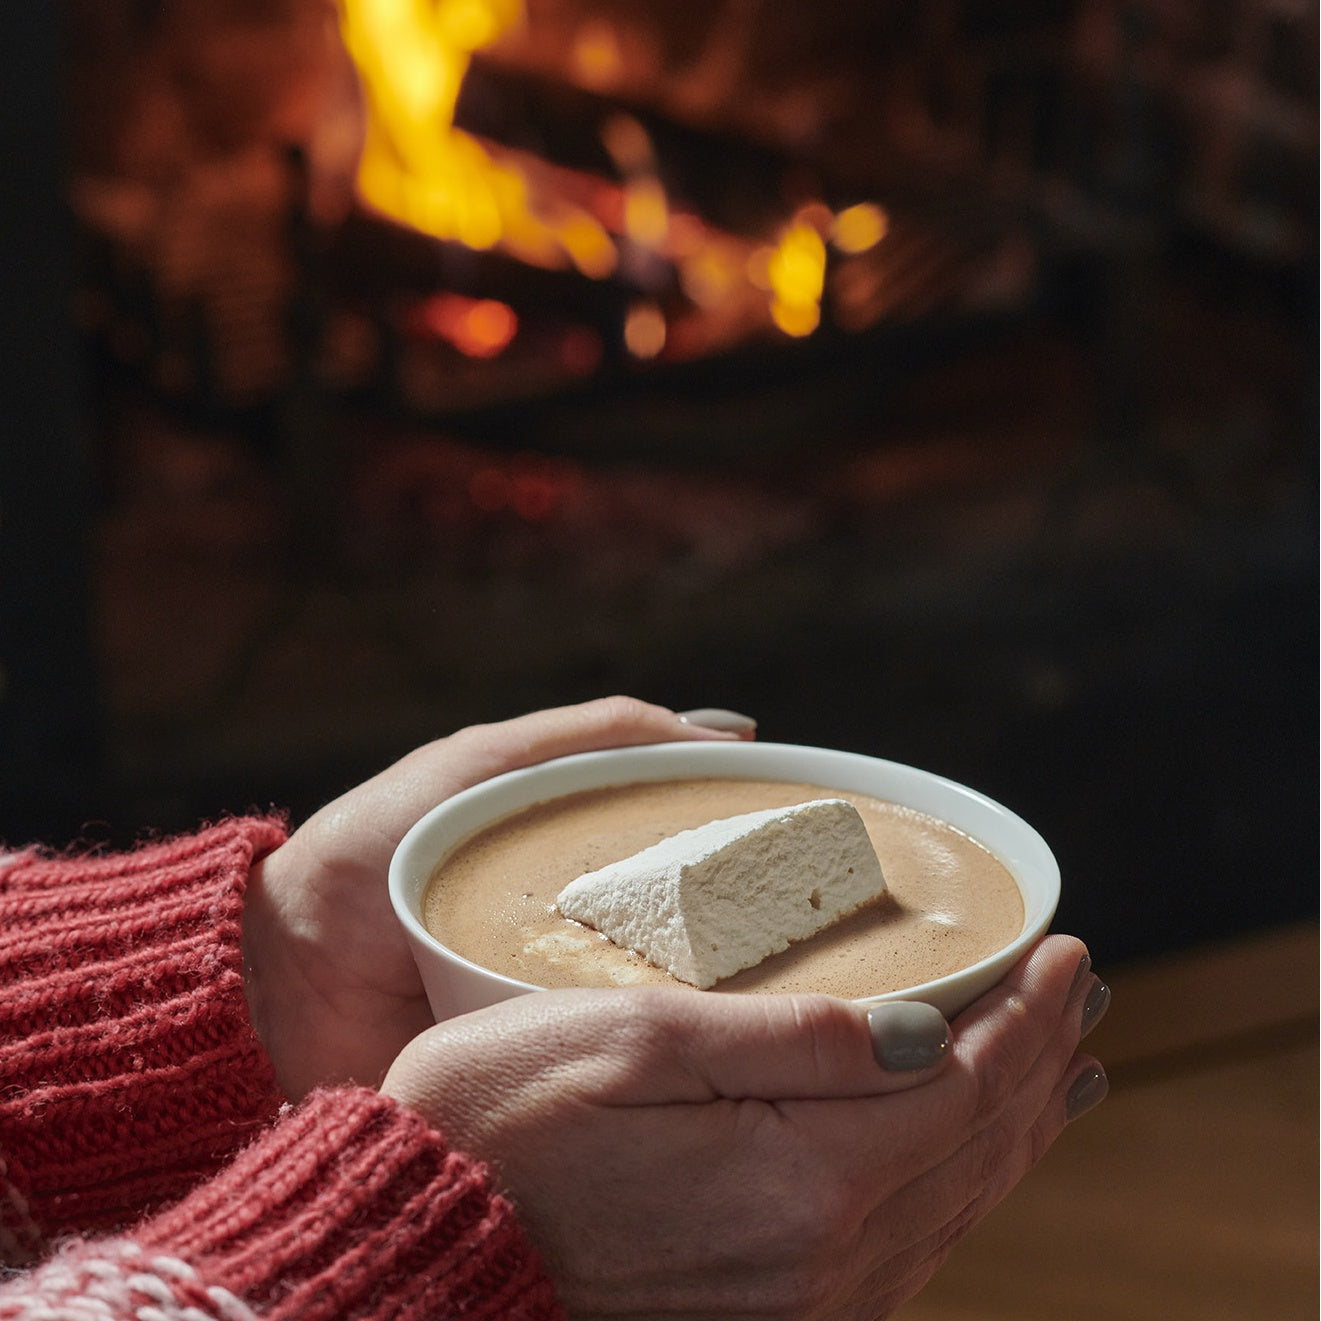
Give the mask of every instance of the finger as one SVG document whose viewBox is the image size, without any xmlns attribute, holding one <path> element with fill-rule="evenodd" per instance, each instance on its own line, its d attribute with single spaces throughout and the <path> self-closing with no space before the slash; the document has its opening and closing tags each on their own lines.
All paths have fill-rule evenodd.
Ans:
<svg viewBox="0 0 1321 1321">
<path fill-rule="evenodd" d="M 554 708 L 495 723 L 471 726 L 417 748 L 355 790 L 332 803 L 319 814 L 328 826 L 351 811 L 355 819 L 370 819 L 385 846 L 397 841 L 421 814 L 440 801 L 496 775 L 574 753 L 657 742 L 686 741 L 729 741 L 748 736 L 703 725 L 661 706 L 626 697 L 609 697 L 571 706 Z"/>
<path fill-rule="evenodd" d="M 918 1205 L 910 1187 L 891 1200 L 868 1224 L 864 1232 L 863 1258 L 882 1262 L 853 1297 L 858 1303 L 887 1301 L 891 1308 L 919 1291 L 960 1240 L 1005 1199 L 1059 1137 L 1066 1125 L 1081 1116 L 1072 1099 L 1081 1089 L 1089 1096 L 1089 1109 L 1105 1095 L 1104 1072 L 1092 1057 L 1077 1055 L 1053 1090 L 1046 1106 L 996 1164 L 990 1175 L 961 1203 L 953 1199 L 940 1211 Z M 894 1228 L 908 1225 L 912 1231 L 902 1238 L 893 1234 Z"/>
<path fill-rule="evenodd" d="M 938 1094 L 930 1096 L 923 1120 L 931 1134 L 943 1133 L 948 1155 L 975 1133 L 998 1118 L 1021 1091 L 1024 1081 L 1049 1047 L 1059 1057 L 1060 1067 L 1072 1054 L 1081 1038 L 1086 976 L 1090 976 L 1090 962 L 1084 944 L 1071 936 L 1053 935 L 1041 941 L 996 985 L 954 1021 L 954 1062 L 944 1077 Z"/>
<path fill-rule="evenodd" d="M 511 1050 L 515 1037 L 529 1050 L 596 1062 L 576 1074 L 605 1105 L 696 1103 L 718 1099 L 793 1101 L 875 1097 L 908 1090 L 946 1073 L 953 1054 L 948 1027 L 937 1012 L 921 1004 L 892 1004 L 872 1007 L 821 995 L 722 995 L 683 989 L 635 988 L 546 992 L 479 1011 L 448 1029 L 488 1040 L 493 1027 Z M 1059 937 L 1011 971 L 1005 983 L 959 1019 L 968 1037 L 960 1082 L 943 1089 L 937 1104 L 919 1104 L 902 1113 L 902 1121 L 920 1130 L 922 1142 L 939 1139 L 947 1156 L 978 1127 L 979 1106 L 993 1112 L 1024 1073 L 1057 1022 L 1084 947 L 1070 938 Z M 875 1116 L 866 1111 L 838 1118 L 855 1126 L 867 1146 L 875 1146 Z"/>
<path fill-rule="evenodd" d="M 879 1258 L 894 1258 L 922 1240 L 934 1227 L 945 1226 L 954 1237 L 963 1235 L 998 1204 L 1044 1155 L 1076 1114 L 1069 1099 L 1081 1082 L 1096 1099 L 1094 1078 L 1104 1079 L 1104 1070 L 1091 1058 L 1077 1056 L 1060 1063 L 1055 1053 L 1047 1050 L 998 1120 L 982 1128 L 950 1157 L 908 1183 L 867 1217 L 865 1233 L 870 1243 L 869 1252 Z"/>
<path fill-rule="evenodd" d="M 614 696 L 524 715 L 506 721 L 469 727 L 447 740 L 475 761 L 486 761 L 489 767 L 478 779 L 502 769 L 513 769 L 571 753 L 665 741 L 732 741 L 742 735 L 729 727 L 734 713 L 694 712 L 686 715 L 630 697 Z M 753 723 L 742 717 L 745 727 Z"/>
<path fill-rule="evenodd" d="M 682 741 L 732 741 L 740 735 L 696 722 L 667 708 L 629 697 L 614 696 L 519 716 L 505 721 L 471 726 L 416 750 L 399 764 L 410 772 L 436 773 L 446 794 L 456 792 L 494 775 L 574 753 L 659 742 Z"/>
<path fill-rule="evenodd" d="M 1086 946 L 1074 937 L 1054 934 L 1037 943 L 997 986 L 990 990 L 957 1018 L 953 1027 L 963 1056 L 979 1058 L 983 1071 L 993 1068 L 1006 1086 L 1034 1060 L 1067 1002 L 1078 992 L 1091 965 Z M 1030 1030 L 1018 1030 L 1014 1024 L 1028 1019 Z M 1045 1011 L 1030 1015 L 1029 1007 Z"/>
<path fill-rule="evenodd" d="M 547 992 L 523 1000 L 511 1011 L 495 1005 L 493 1012 L 519 1015 L 521 1031 L 543 1051 L 550 1045 L 567 1056 L 590 1054 L 595 1066 L 576 1073 L 601 1104 L 628 1106 L 752 1099 L 847 1098 L 880 1096 L 916 1086 L 937 1075 L 949 1060 L 950 1029 L 939 1012 L 924 1004 L 891 1004 L 872 1008 L 822 995 L 723 995 L 688 990 L 638 987 L 615 990 Z M 474 1028 L 486 1026 L 470 1015 Z"/>
<path fill-rule="evenodd" d="M 871 1178 L 875 1189 L 895 1192 L 952 1157 L 976 1134 L 998 1119 L 1011 1104 L 1043 1107 L 1052 1086 L 1038 1080 L 1036 1095 L 1023 1102 L 1024 1083 L 1042 1058 L 1059 1076 L 1079 1044 L 1085 985 L 1074 985 L 1086 951 L 1080 942 L 1060 935 L 1043 941 L 996 986 L 953 1022 L 951 1060 L 921 1087 L 892 1095 L 883 1105 L 832 1106 L 828 1119 L 814 1115 L 809 1101 L 800 1119 L 804 1125 L 829 1122 L 836 1150 L 845 1153 L 854 1178 Z"/>
<path fill-rule="evenodd" d="M 826 996 L 778 996 L 736 997 L 740 1007 L 732 1014 L 723 1005 L 730 997 L 700 1006 L 708 1011 L 710 1050 L 687 1060 L 711 1095 L 729 1099 L 787 1100 L 860 1098 L 887 1095 L 922 1085 L 937 1075 L 950 1061 L 950 1027 L 938 1009 L 921 1002 L 888 1002 L 868 1007 Z"/>
<path fill-rule="evenodd" d="M 920 1166 L 904 1173 L 902 1184 L 926 1167 L 933 1142 L 942 1158 L 958 1148 L 979 1125 L 975 1077 L 980 1055 L 959 1066 L 969 1077 L 942 1087 L 952 1061 L 945 1021 L 927 1006 L 873 1008 L 821 995 L 722 995 L 690 990 L 637 987 L 602 990 L 547 991 L 488 1007 L 432 1029 L 439 1039 L 463 1038 L 468 1052 L 498 1051 L 502 1070 L 539 1069 L 554 1059 L 579 1093 L 602 1105 L 632 1106 L 751 1099 L 785 1102 L 872 1098 L 909 1091 L 918 1085 L 941 1090 L 939 1101 L 921 1100 L 893 1113 L 884 1128 L 911 1130 L 921 1151 Z M 1059 1020 L 1071 973 L 1054 1002 L 1048 976 L 1063 957 L 1078 964 L 1077 943 L 1060 937 L 1061 947 L 1040 959 L 1047 971 L 1019 966 L 1018 978 L 978 1011 L 982 1018 L 1005 1021 L 1002 1032 L 984 1032 L 979 1054 L 1012 1053 L 999 1036 L 1030 1035 L 1036 1052 Z M 877 1148 L 877 1115 L 869 1109 L 840 1107 L 829 1121 L 854 1135 L 864 1151 Z M 1027 1014 L 1014 990 L 1027 988 L 1043 1002 Z M 1011 1065 L 988 1067 L 997 1094 L 1010 1085 L 999 1078 Z"/>
<path fill-rule="evenodd" d="M 718 1098 L 780 1100 L 860 1098 L 907 1090 L 947 1072 L 946 1065 L 959 1058 L 959 1077 L 945 1081 L 936 1113 L 923 1127 L 948 1126 L 950 1152 L 1001 1110 L 1057 1030 L 1086 952 L 1080 941 L 1060 935 L 1040 943 L 1001 983 L 959 1018 L 952 1040 L 938 1011 L 916 1003 L 885 1004 L 871 1007 L 820 995 L 721 995 L 671 990 L 626 992 L 617 1002 L 618 1012 L 637 1016 L 620 1024 L 633 1059 L 650 1067 L 642 1087 L 669 1089 L 666 1095 L 649 1094 L 648 1100 L 698 1101 Z M 1080 1010 L 1065 1054 L 1072 1054 L 1080 1034 Z M 926 1095 L 909 1107 L 915 1116 L 929 1108 Z"/>
<path fill-rule="evenodd" d="M 888 1258 L 906 1249 L 932 1226 L 962 1224 L 965 1230 L 994 1206 L 1047 1151 L 1065 1126 L 1103 1098 L 1106 1088 L 1104 1071 L 1094 1059 L 1074 1053 L 1084 1028 L 1087 1007 L 1095 1003 L 1095 988 L 1101 985 L 1085 960 L 1083 975 L 1071 980 L 1057 1027 L 1027 1070 L 952 1155 L 928 1168 L 894 1194 L 903 1206 L 903 1215 L 892 1214 L 895 1202 L 867 1217 L 873 1252 Z"/>
</svg>

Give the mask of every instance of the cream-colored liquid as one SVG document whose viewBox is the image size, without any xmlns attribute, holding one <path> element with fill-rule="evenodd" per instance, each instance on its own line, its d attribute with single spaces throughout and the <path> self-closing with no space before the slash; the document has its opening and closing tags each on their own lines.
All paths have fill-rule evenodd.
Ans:
<svg viewBox="0 0 1321 1321">
<path fill-rule="evenodd" d="M 1002 948 L 1021 933 L 1024 913 L 1021 895 L 1009 871 L 984 846 L 941 820 L 869 796 L 806 784 L 706 778 L 619 786 L 572 795 L 516 813 L 468 840 L 437 869 L 424 896 L 423 921 L 438 939 L 474 963 L 540 987 L 682 984 L 591 929 L 561 917 L 554 904 L 560 890 L 579 875 L 635 853 L 661 839 L 717 818 L 824 797 L 844 797 L 854 803 L 863 818 L 887 881 L 888 894 L 814 936 L 716 985 L 715 991 L 762 992 L 814 990 L 852 999 L 915 985 L 966 967 Z"/>
</svg>

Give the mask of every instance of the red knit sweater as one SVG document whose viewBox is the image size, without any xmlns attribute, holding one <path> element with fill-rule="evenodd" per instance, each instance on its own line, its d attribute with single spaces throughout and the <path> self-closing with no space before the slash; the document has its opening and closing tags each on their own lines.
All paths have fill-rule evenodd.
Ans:
<svg viewBox="0 0 1321 1321">
<path fill-rule="evenodd" d="M 297 1108 L 286 1104 L 248 1018 L 239 950 L 243 893 L 251 863 L 285 837 L 275 820 L 245 818 L 122 855 L 49 858 L 32 851 L 0 863 L 0 1263 L 22 1268 L 0 1284 L 0 1319 L 67 1316 L 238 1321 L 347 1321 L 358 1318 L 560 1318 L 552 1291 L 507 1202 L 492 1192 L 483 1166 L 448 1148 L 420 1117 L 365 1088 L 320 1090 Z"/>
</svg>

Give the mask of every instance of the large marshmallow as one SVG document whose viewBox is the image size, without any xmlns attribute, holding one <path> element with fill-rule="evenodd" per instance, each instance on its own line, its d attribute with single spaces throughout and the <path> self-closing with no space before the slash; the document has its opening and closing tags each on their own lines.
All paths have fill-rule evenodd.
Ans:
<svg viewBox="0 0 1321 1321">
<path fill-rule="evenodd" d="M 703 989 L 811 935 L 886 890 L 881 868 L 857 809 L 844 799 L 824 799 L 722 819 L 676 834 L 632 856 L 576 878 L 559 893 L 557 904 L 562 915 L 597 929 L 617 945 L 635 951 L 676 978 Z"/>
</svg>

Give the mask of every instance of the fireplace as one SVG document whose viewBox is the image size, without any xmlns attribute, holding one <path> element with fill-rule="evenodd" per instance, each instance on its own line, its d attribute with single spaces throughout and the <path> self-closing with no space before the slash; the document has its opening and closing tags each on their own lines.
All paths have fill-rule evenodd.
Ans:
<svg viewBox="0 0 1321 1321">
<path fill-rule="evenodd" d="M 758 22 L 754 7 L 734 3 L 704 34 L 662 6 L 606 20 L 555 6 L 518 6 L 346 4 L 340 23 L 324 3 L 292 0 L 273 9 L 90 7 L 75 29 L 92 54 L 79 64 L 85 138 L 73 199 L 90 247 L 83 320 L 113 365 L 124 365 L 164 399 L 239 409 L 268 402 L 302 371 L 339 399 L 376 395 L 414 416 L 497 432 L 513 405 L 520 433 L 582 400 L 674 397 L 674 381 L 818 375 L 821 355 L 877 361 L 876 341 L 911 323 L 959 325 L 1022 311 L 1034 299 L 1041 255 L 1023 207 L 984 208 L 916 195 L 932 183 L 894 180 L 828 145 L 843 134 L 869 153 L 880 149 L 847 125 L 823 122 L 833 100 L 859 100 L 870 86 L 848 68 L 780 92 L 778 67 L 766 70 L 760 132 L 724 103 L 726 66 L 745 58 Z M 670 56 L 645 41 L 686 48 L 684 77 L 666 90 Z M 393 77 L 423 86 L 411 100 L 391 93 Z M 485 35 L 476 52 L 464 49 L 463 23 Z M 391 50 L 409 51 L 414 65 L 392 69 Z M 413 16 L 413 30 L 391 31 L 401 14 Z M 239 77 L 246 117 L 232 112 Z M 682 426 L 663 443 L 682 445 Z"/>
<path fill-rule="evenodd" d="M 35 497 L 24 535 L 87 553 L 26 587 L 13 618 L 62 602 L 65 668 L 9 661 L 8 713 L 25 713 L 14 776 L 54 737 L 61 754 L 6 833 L 40 820 L 58 837 L 190 824 L 197 816 L 274 799 L 301 811 L 420 740 L 466 722 L 619 688 L 673 704 L 747 706 L 770 737 L 859 747 L 942 769 L 1019 805 L 1089 868 L 1106 855 L 1086 814 L 1056 788 L 1080 780 L 1074 740 L 1089 746 L 1101 796 L 1136 755 L 1156 790 L 1193 737 L 1238 751 L 1232 783 L 1200 784 L 1186 810 L 1218 821 L 1204 849 L 1239 859 L 1298 804 L 1299 783 L 1251 777 L 1280 737 L 1282 693 L 1309 662 L 1296 622 L 1314 576 L 1307 499 L 1314 428 L 1316 13 L 1290 1 L 867 4 L 732 0 L 699 9 L 644 0 L 431 0 L 413 5 L 321 0 L 64 0 L 40 57 L 62 71 L 62 178 L 72 251 L 53 278 L 77 351 L 86 425 L 47 412 L 49 430 L 87 444 L 27 451 L 24 464 L 84 465 L 90 507 L 59 528 Z M 1178 733 L 1156 734 L 1173 695 L 1194 694 Z M 1224 671 L 1199 669 L 1208 627 L 1224 645 Z M 1072 901 L 1104 929 L 1104 905 L 1083 886 Z M 1297 903 L 1288 865 L 1264 905 Z M 1190 921 L 1173 901 L 1159 940 Z M 1142 803 L 1145 841 L 1161 813 Z"/>
<path fill-rule="evenodd" d="M 1141 309 L 1099 305 L 1175 233 L 1253 263 L 1284 284 L 1311 251 L 1312 15 L 1282 2 L 1202 5 L 1180 14 L 1129 4 L 816 6 L 733 0 L 690 14 L 662 4 L 596 5 L 558 0 L 438 0 L 410 5 L 363 0 L 154 5 L 66 1 L 72 42 L 73 202 L 85 245 L 79 319 L 109 369 L 134 377 L 166 406 L 243 413 L 306 387 L 336 402 L 370 400 L 423 423 L 551 449 L 600 442 L 599 406 L 627 425 L 630 449 L 681 450 L 711 395 L 732 410 L 771 383 L 853 376 L 817 400 L 878 404 L 862 377 L 909 373 L 919 359 L 958 353 L 961 335 L 1031 313 L 1052 296 L 1079 319 L 1100 314 L 1117 340 L 1141 334 Z M 719 435 L 734 447 L 780 442 L 773 418 Z"/>
</svg>

